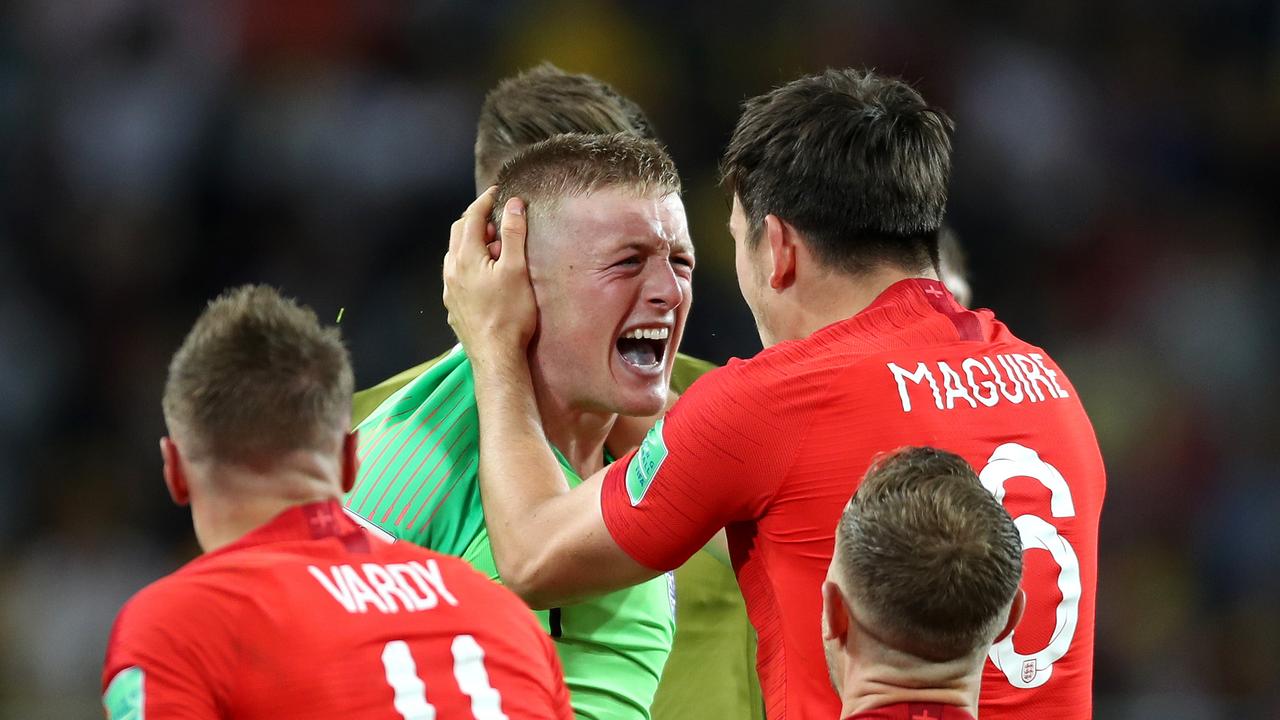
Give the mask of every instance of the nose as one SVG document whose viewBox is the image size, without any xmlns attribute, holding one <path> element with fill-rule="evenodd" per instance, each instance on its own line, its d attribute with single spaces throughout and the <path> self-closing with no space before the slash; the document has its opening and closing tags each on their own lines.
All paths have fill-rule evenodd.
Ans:
<svg viewBox="0 0 1280 720">
<path fill-rule="evenodd" d="M 674 270 L 668 262 L 650 262 L 651 269 L 646 279 L 645 290 L 645 298 L 647 302 L 664 309 L 673 309 L 679 306 L 684 300 L 684 290 Z"/>
</svg>

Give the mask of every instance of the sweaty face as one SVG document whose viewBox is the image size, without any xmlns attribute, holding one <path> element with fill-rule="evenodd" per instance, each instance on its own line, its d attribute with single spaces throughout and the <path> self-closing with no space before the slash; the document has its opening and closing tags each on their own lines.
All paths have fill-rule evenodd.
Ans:
<svg viewBox="0 0 1280 720">
<path fill-rule="evenodd" d="M 677 194 L 640 196 L 622 189 L 606 189 L 584 197 L 566 198 L 545 215 L 531 217 L 527 250 L 530 274 L 539 309 L 539 333 L 530 356 L 536 380 L 577 410 L 649 416 L 660 412 L 665 404 L 671 372 L 691 300 L 691 281 L 694 259 L 683 204 Z"/>
<path fill-rule="evenodd" d="M 766 304 L 768 286 L 766 266 L 767 258 L 766 241 L 760 237 L 754 245 L 748 242 L 750 237 L 749 224 L 737 195 L 735 193 L 729 224 L 729 229 L 735 244 L 735 268 L 740 290 L 753 315 L 763 346 L 768 347 L 773 344 L 773 335 L 769 329 L 769 316 Z"/>
</svg>

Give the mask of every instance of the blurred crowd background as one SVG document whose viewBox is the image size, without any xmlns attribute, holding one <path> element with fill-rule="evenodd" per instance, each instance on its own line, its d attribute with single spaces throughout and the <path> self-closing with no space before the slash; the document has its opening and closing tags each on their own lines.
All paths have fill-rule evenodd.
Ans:
<svg viewBox="0 0 1280 720">
<path fill-rule="evenodd" d="M 1102 528 L 1097 637 L 1097 718 L 1280 718 L 1280 382 L 1275 369 L 1280 288 L 1271 280 L 1280 205 L 1273 183 L 1280 163 L 1280 5 L 1272 0 L 1119 0 L 1111 2 L 585 2 L 391 2 L 387 0 L 12 0 L 0 6 L 0 668 L 0 717 L 89 718 L 97 715 L 100 665 L 111 621 L 127 596 L 196 553 L 186 511 L 170 505 L 159 476 L 160 396 L 168 359 L 206 300 L 233 283 L 273 282 L 341 325 L 363 387 L 433 355 L 453 343 L 440 304 L 439 269 L 450 223 L 472 198 L 473 125 L 484 92 L 499 78 L 545 60 L 610 81 L 645 107 L 682 170 L 699 263 L 686 352 L 720 361 L 757 352 L 759 343 L 733 277 L 726 199 L 715 170 L 742 100 L 799 75 L 829 66 L 868 66 L 909 79 L 958 123 L 950 219 L 968 253 L 976 305 L 992 308 L 1024 338 L 1048 348 L 1071 375 L 1096 425 L 1110 474 Z"/>
</svg>

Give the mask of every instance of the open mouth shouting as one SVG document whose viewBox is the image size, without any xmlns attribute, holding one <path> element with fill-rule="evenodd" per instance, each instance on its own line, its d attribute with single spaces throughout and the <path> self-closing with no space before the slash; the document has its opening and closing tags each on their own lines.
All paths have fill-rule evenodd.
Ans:
<svg viewBox="0 0 1280 720">
<path fill-rule="evenodd" d="M 660 374 L 663 368 L 670 336 L 670 329 L 667 325 L 651 326 L 634 328 L 623 333 L 616 342 L 616 350 L 625 365 L 643 375 Z"/>
</svg>

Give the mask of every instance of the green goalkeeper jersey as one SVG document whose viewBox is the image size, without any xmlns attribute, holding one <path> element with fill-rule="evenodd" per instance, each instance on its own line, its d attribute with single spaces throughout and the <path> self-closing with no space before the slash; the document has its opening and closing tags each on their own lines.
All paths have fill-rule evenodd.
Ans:
<svg viewBox="0 0 1280 720">
<path fill-rule="evenodd" d="M 358 427 L 361 464 L 354 489 L 345 504 L 353 512 L 398 539 L 464 559 L 491 578 L 499 581 L 483 516 L 478 479 L 479 428 L 471 364 L 459 345 L 380 401 L 373 411 L 357 407 Z M 577 604 L 536 612 L 557 646 L 576 717 L 596 720 L 615 719 L 646 720 L 672 644 L 675 630 L 673 581 L 668 573 L 650 581 Z M 582 482 L 557 450 L 556 454 L 570 486 Z"/>
</svg>

